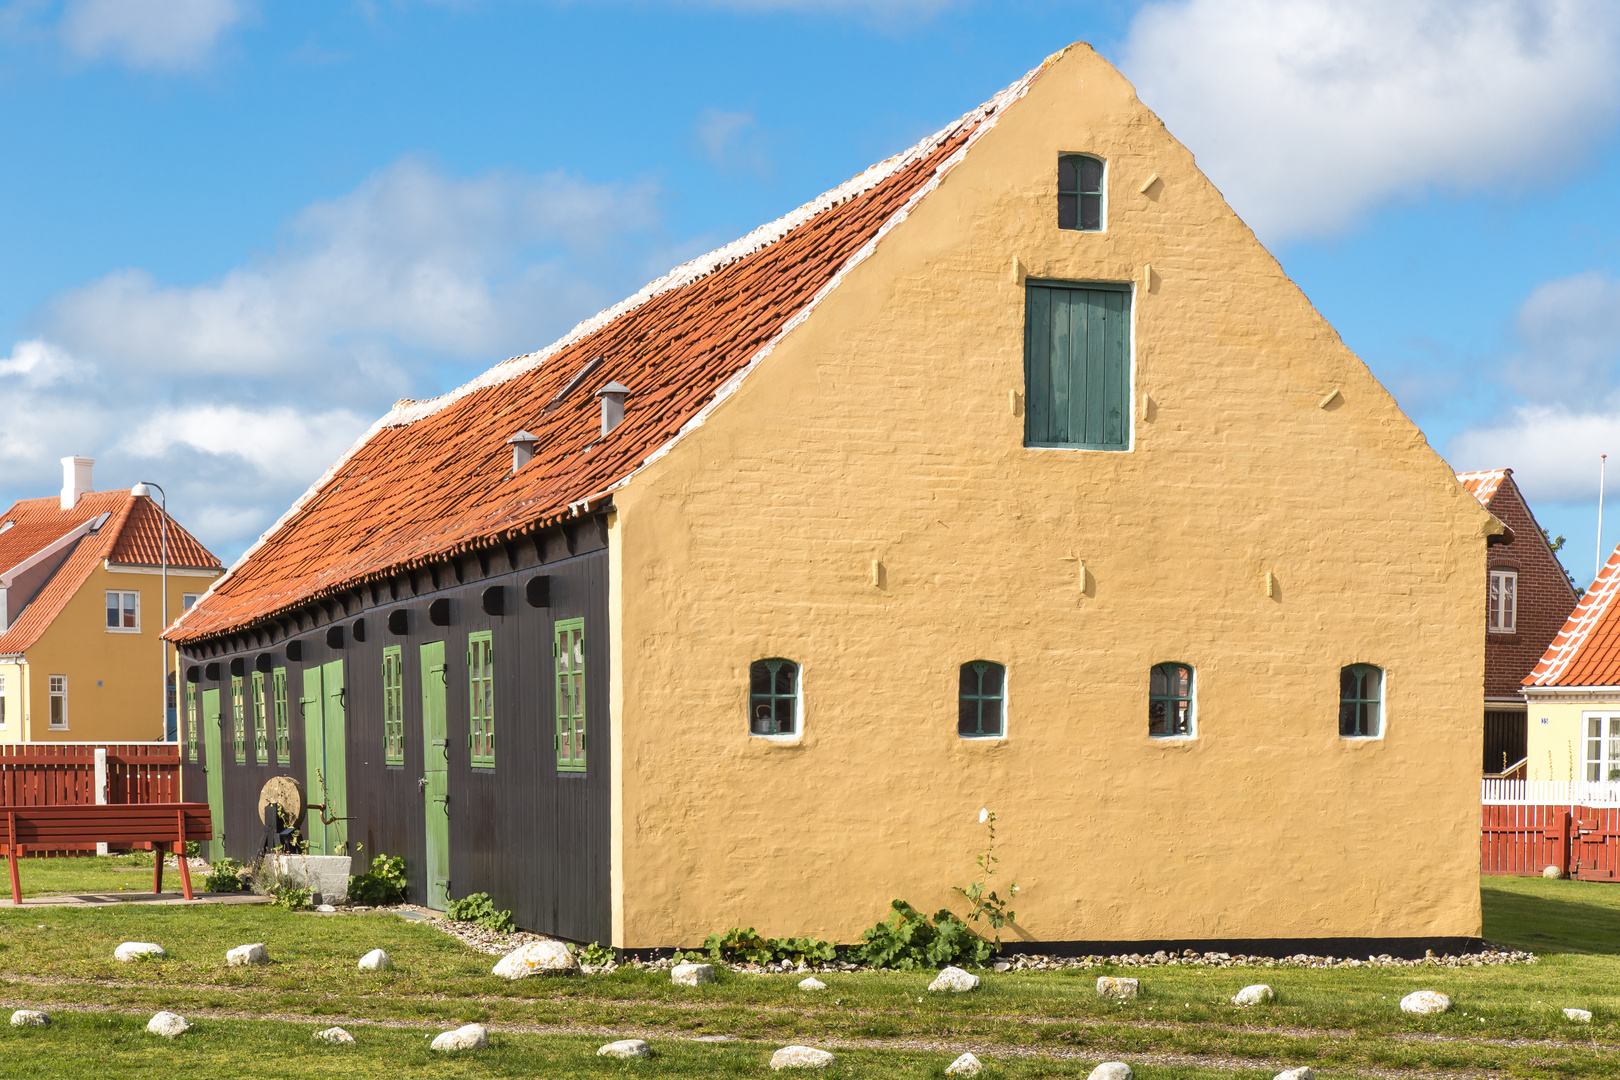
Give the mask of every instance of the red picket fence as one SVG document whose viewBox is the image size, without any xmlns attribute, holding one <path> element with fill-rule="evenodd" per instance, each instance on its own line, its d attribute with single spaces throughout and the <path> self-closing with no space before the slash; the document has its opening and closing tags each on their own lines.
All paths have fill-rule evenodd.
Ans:
<svg viewBox="0 0 1620 1080">
<path fill-rule="evenodd" d="M 105 749 L 107 756 L 105 803 L 111 804 L 175 803 L 180 801 L 180 747 L 173 743 L 108 744 L 30 743 L 22 744 L 0 744 L 0 806 L 96 805 L 96 749 Z"/>
<path fill-rule="evenodd" d="M 1547 866 L 1556 866 L 1565 876 L 1594 881 L 1620 881 L 1620 807 L 1592 807 L 1573 805 L 1486 804 L 1482 808 L 1480 873 L 1488 875 L 1540 875 Z"/>
</svg>

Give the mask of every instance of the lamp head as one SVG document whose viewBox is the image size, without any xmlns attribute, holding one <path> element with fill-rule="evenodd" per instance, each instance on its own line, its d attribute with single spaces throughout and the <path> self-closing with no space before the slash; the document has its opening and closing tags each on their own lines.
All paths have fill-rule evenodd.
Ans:
<svg viewBox="0 0 1620 1080">
<path fill-rule="evenodd" d="M 139 482 L 131 488 L 130 494 L 135 497 L 150 497 L 150 489 L 145 482 Z"/>
</svg>

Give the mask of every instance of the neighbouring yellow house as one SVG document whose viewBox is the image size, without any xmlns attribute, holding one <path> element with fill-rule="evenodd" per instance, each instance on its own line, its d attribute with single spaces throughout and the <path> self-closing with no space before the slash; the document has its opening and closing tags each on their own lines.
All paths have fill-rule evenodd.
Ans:
<svg viewBox="0 0 1620 1080">
<path fill-rule="evenodd" d="M 220 561 L 171 518 L 167 520 L 151 497 L 125 491 L 92 491 L 92 458 L 64 457 L 64 482 L 60 497 L 19 500 L 0 516 L 0 742 L 147 742 L 170 738 L 164 680 L 173 655 L 160 641 L 164 607 L 162 586 L 167 562 L 167 613 L 171 623 L 224 571 Z"/>
<path fill-rule="evenodd" d="M 1525 679 L 1523 693 L 1528 704 L 1527 729 L 1528 780 L 1533 781 L 1620 781 L 1620 609 L 1613 603 L 1620 588 L 1620 551 L 1618 547 L 1580 600 L 1530 676 Z"/>
</svg>

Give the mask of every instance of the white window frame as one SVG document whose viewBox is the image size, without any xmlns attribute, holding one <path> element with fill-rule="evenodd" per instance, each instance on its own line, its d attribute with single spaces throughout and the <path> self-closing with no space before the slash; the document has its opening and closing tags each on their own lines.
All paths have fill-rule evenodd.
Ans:
<svg viewBox="0 0 1620 1080">
<path fill-rule="evenodd" d="M 1583 712 L 1581 724 L 1581 743 L 1583 766 L 1583 775 L 1586 779 L 1599 781 L 1609 779 L 1605 774 L 1620 771 L 1620 714 L 1609 712 Z M 1593 758 L 1594 742 L 1598 757 Z"/>
<path fill-rule="evenodd" d="M 131 596 L 135 596 L 135 623 L 134 627 L 114 626 L 106 626 L 107 633 L 139 633 L 141 629 L 141 615 L 140 592 L 136 590 L 105 590 L 108 601 L 107 607 L 111 609 L 113 603 L 112 598 L 118 596 L 117 609 L 120 613 L 120 622 L 124 608 L 124 598 Z"/>
<path fill-rule="evenodd" d="M 1489 571 L 1488 598 L 1488 632 L 1508 634 L 1516 632 L 1517 598 L 1517 571 L 1509 568 L 1494 568 Z"/>
<path fill-rule="evenodd" d="M 182 613 L 189 610 L 201 598 L 202 594 L 186 593 L 182 593 Z"/>
<path fill-rule="evenodd" d="M 0 730 L 5 730 L 7 727 L 7 681 L 4 674 L 0 674 Z"/>
<path fill-rule="evenodd" d="M 48 685 L 50 709 L 48 726 L 50 730 L 67 730 L 69 725 L 67 686 L 67 675 L 48 675 Z M 59 700 L 61 704 L 60 710 L 61 722 L 56 722 L 56 705 Z"/>
</svg>

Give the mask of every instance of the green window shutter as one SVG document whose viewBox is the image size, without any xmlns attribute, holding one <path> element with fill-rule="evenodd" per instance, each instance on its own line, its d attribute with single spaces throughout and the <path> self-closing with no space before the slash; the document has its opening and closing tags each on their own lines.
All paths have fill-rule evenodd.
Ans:
<svg viewBox="0 0 1620 1080">
<path fill-rule="evenodd" d="M 185 686 L 185 702 L 187 723 L 186 735 L 188 762 L 194 764 L 198 762 L 197 747 L 197 704 L 195 684 L 187 682 Z"/>
<path fill-rule="evenodd" d="M 231 692 L 234 758 L 237 764 L 245 764 L 247 760 L 245 726 L 244 689 L 244 680 L 238 676 L 231 676 Z"/>
<path fill-rule="evenodd" d="M 469 700 L 470 729 L 469 734 L 470 760 L 474 767 L 492 768 L 495 763 L 495 739 L 493 651 L 491 630 L 469 634 L 468 653 Z"/>
<path fill-rule="evenodd" d="M 1131 303 L 1129 287 L 1104 285 L 1066 285 L 1029 283 L 1026 288 L 1025 407 L 1025 446 L 1121 451 L 1129 448 L 1132 418 L 1129 356 Z"/>
<path fill-rule="evenodd" d="M 404 766 L 404 733 L 402 667 L 402 649 L 399 645 L 384 648 L 382 665 L 385 745 L 384 750 L 385 765 Z"/>
<path fill-rule="evenodd" d="M 269 755 L 269 743 L 264 674 L 255 670 L 251 675 L 251 704 L 255 758 L 256 764 L 268 764 L 270 760 Z"/>
<path fill-rule="evenodd" d="M 557 767 L 559 771 L 583 772 L 586 768 L 586 727 L 584 618 L 576 618 L 555 622 L 553 647 L 556 697 L 556 744 Z"/>
<path fill-rule="evenodd" d="M 291 765 L 287 679 L 287 672 L 285 668 L 275 668 L 272 673 L 272 705 L 275 729 L 275 743 L 276 761 L 278 765 Z"/>
</svg>

